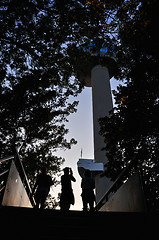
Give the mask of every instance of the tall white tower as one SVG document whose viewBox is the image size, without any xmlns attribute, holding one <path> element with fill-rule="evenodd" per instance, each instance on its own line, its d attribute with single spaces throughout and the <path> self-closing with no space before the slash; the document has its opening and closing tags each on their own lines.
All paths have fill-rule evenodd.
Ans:
<svg viewBox="0 0 159 240">
<path fill-rule="evenodd" d="M 116 65 L 114 60 L 110 57 L 106 57 L 92 56 L 87 67 L 84 62 L 80 64 L 80 70 L 79 72 L 80 76 L 80 80 L 84 82 L 85 86 L 92 87 L 93 115 L 94 140 L 94 159 L 95 163 L 103 163 L 104 166 L 108 161 L 105 150 L 101 149 L 105 147 L 104 138 L 99 133 L 100 130 L 99 119 L 106 116 L 109 116 L 109 112 L 113 107 L 111 90 L 110 83 L 110 79 L 113 75 L 114 70 Z M 103 197 L 110 186 L 111 183 L 110 180 L 105 177 L 101 177 L 100 174 L 96 174 L 95 178 L 96 192 L 96 198 L 97 204 L 102 197 Z"/>
<path fill-rule="evenodd" d="M 106 66 L 96 65 L 96 66 L 92 68 L 91 73 L 92 90 L 93 108 L 93 114 L 94 136 L 94 158 L 96 163 L 100 163 L 106 164 L 108 160 L 107 161 L 106 152 L 101 149 L 105 147 L 104 138 L 99 134 L 100 128 L 98 119 L 102 117 L 109 116 L 109 112 L 113 107 L 111 91 L 109 77 L 109 71 L 107 67 Z M 95 178 L 96 188 L 96 201 L 98 202 L 103 196 L 110 185 L 110 181 L 105 177 L 100 177 L 99 173 Z"/>
</svg>

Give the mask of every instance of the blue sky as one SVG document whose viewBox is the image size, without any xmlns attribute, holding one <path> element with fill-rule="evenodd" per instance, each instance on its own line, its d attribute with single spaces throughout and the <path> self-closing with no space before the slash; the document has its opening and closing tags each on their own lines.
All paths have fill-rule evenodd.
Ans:
<svg viewBox="0 0 159 240">
<path fill-rule="evenodd" d="M 81 195 L 81 189 L 80 185 L 81 183 L 81 179 L 78 173 L 77 166 L 77 162 L 80 157 L 81 153 L 81 147 L 83 150 L 82 158 L 94 159 L 94 155 L 93 134 L 93 126 L 92 103 L 92 89 L 88 87 L 85 87 L 81 94 L 74 100 L 78 100 L 79 102 L 78 108 L 77 112 L 69 116 L 68 120 L 67 127 L 69 130 L 68 139 L 74 138 L 77 140 L 77 144 L 73 146 L 70 150 L 65 150 L 67 151 L 62 150 L 58 151 L 56 155 L 60 156 L 65 158 L 65 162 L 63 166 L 63 168 L 67 166 L 72 168 L 75 179 L 76 177 L 76 182 L 72 184 L 73 190 L 75 197 L 75 205 L 70 208 L 73 210 L 82 210 L 82 203 L 80 193 Z M 118 81 L 113 78 L 110 80 L 111 84 L 111 90 L 112 90 L 116 89 L 119 84 L 121 84 L 122 83 Z M 56 187 L 57 188 L 52 187 L 52 195 L 55 196 L 61 191 L 61 187 L 60 185 Z"/>
</svg>

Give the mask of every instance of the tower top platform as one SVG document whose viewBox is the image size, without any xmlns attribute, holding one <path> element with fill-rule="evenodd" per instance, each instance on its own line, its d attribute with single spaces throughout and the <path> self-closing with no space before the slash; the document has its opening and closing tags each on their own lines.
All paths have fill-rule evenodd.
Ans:
<svg viewBox="0 0 159 240">
<path fill-rule="evenodd" d="M 114 58 L 106 56 L 94 56 L 88 55 L 86 56 L 82 56 L 78 57 L 77 62 L 77 72 L 79 80 L 84 83 L 85 86 L 90 87 L 92 86 L 91 79 L 91 71 L 95 66 L 100 65 L 104 67 L 104 66 L 108 68 L 109 72 L 109 75 L 111 79 L 115 74 L 117 69 L 117 65 L 115 60 L 114 59 Z"/>
<path fill-rule="evenodd" d="M 93 159 L 83 159 L 81 157 L 77 163 L 79 175 L 82 177 L 84 177 L 85 170 L 87 170 L 87 169 L 91 171 L 92 175 L 95 176 L 98 174 L 102 173 L 104 170 L 104 164 L 102 163 L 95 163 Z"/>
</svg>

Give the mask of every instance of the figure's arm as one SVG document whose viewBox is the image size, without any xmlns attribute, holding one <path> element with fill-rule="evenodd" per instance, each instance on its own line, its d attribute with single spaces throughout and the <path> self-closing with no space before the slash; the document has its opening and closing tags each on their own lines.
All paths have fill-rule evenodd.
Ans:
<svg viewBox="0 0 159 240">
<path fill-rule="evenodd" d="M 73 182 L 76 182 L 76 180 L 73 176 L 73 172 L 71 168 L 70 169 L 70 177 Z"/>
<path fill-rule="evenodd" d="M 71 175 L 71 180 L 74 182 L 76 182 L 76 179 L 72 176 Z"/>
<path fill-rule="evenodd" d="M 55 179 L 52 180 L 51 175 L 49 181 L 50 186 L 54 185 L 55 183 Z"/>
<path fill-rule="evenodd" d="M 83 188 L 83 177 L 81 183 L 81 188 Z"/>
</svg>

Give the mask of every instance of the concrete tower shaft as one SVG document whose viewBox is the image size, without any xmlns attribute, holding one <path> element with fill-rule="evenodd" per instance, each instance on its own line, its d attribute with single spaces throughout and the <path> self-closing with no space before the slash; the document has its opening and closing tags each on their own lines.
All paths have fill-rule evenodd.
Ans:
<svg viewBox="0 0 159 240">
<path fill-rule="evenodd" d="M 98 65 L 94 67 L 93 67 L 91 71 L 92 92 L 93 108 L 93 114 L 94 136 L 94 158 L 96 163 L 102 163 L 105 165 L 108 161 L 108 160 L 106 156 L 106 151 L 105 151 L 101 149 L 105 147 L 104 138 L 99 133 L 100 130 L 99 119 L 100 118 L 107 116 L 109 116 L 109 112 L 113 107 L 111 90 L 109 76 L 109 71 L 107 67 L 105 66 Z M 110 180 L 105 177 L 100 177 L 100 175 L 97 175 L 95 179 L 96 187 L 96 198 L 97 202 L 101 199 L 106 192 L 110 185 Z"/>
<path fill-rule="evenodd" d="M 106 152 L 101 149 L 105 147 L 104 138 L 99 133 L 100 130 L 99 119 L 106 116 L 109 116 L 109 112 L 113 107 L 111 90 L 110 83 L 110 79 L 113 75 L 116 65 L 115 61 L 109 57 L 102 57 L 92 56 L 90 60 L 86 62 L 88 63 L 81 62 L 79 69 L 80 76 L 80 80 L 84 82 L 85 86 L 92 87 L 93 115 L 94 140 L 94 157 L 95 163 L 103 163 L 104 166 L 108 161 L 106 156 Z M 111 183 L 110 180 L 105 177 L 100 177 L 100 173 L 95 176 L 96 190 L 96 201 L 98 202 L 103 197 L 110 186 Z"/>
<path fill-rule="evenodd" d="M 99 122 L 99 118 L 106 117 L 104 116 L 109 116 L 109 112 L 113 107 L 111 91 L 110 83 L 109 78 L 109 72 L 107 67 L 104 67 L 100 65 L 98 65 L 93 68 L 91 72 L 92 90 L 93 110 L 93 115 L 94 135 L 94 146 L 95 162 L 101 162 L 101 161 L 105 164 L 107 161 L 104 160 L 105 156 L 105 151 L 101 151 L 102 148 L 105 147 L 104 138 L 99 133 L 100 129 Z"/>
</svg>

